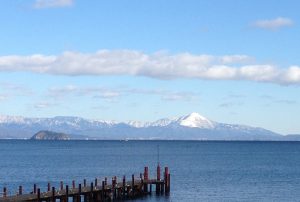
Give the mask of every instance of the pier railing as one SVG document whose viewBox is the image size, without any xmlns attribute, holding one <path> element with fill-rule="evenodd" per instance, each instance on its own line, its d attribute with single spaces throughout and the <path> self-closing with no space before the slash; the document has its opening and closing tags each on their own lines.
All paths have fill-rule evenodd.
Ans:
<svg viewBox="0 0 300 202">
<path fill-rule="evenodd" d="M 23 187 L 19 186 L 17 195 L 10 195 L 8 189 L 4 186 L 2 194 L 0 198 L 0 202 L 26 201 L 31 202 L 55 202 L 58 200 L 61 202 L 67 202 L 71 201 L 76 202 L 101 202 L 117 200 L 135 199 L 152 193 L 152 186 L 155 186 L 155 192 L 158 196 L 163 194 L 168 195 L 170 192 L 170 175 L 168 167 L 165 167 L 163 174 L 163 178 L 161 178 L 161 169 L 158 164 L 156 172 L 156 179 L 149 179 L 149 171 L 148 167 L 144 167 L 144 172 L 138 176 L 132 175 L 129 180 L 124 175 L 119 182 L 116 176 L 112 177 L 110 183 L 107 177 L 106 177 L 100 182 L 98 178 L 88 184 L 85 178 L 83 182 L 76 185 L 75 181 L 73 180 L 71 185 L 66 184 L 65 186 L 61 180 L 59 188 L 51 187 L 50 183 L 47 184 L 47 190 L 43 191 L 35 184 L 33 186 L 32 192 L 28 193 L 23 193 Z"/>
</svg>

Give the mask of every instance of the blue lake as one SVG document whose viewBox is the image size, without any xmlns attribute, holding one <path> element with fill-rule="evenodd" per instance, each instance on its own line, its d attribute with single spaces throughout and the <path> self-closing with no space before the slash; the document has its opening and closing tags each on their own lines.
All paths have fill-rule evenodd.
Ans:
<svg viewBox="0 0 300 202">
<path fill-rule="evenodd" d="M 143 170 L 144 166 L 149 166 L 150 176 L 154 177 L 157 163 L 157 146 L 160 146 L 160 162 L 162 166 L 169 166 L 171 174 L 171 193 L 169 197 L 147 197 L 141 201 L 300 201 L 300 142 L 249 142 L 195 141 L 75 141 L 40 141 L 18 140 L 0 140 L 0 189 L 7 186 L 11 194 L 16 193 L 19 185 L 23 185 L 27 192 L 31 191 L 34 183 L 45 190 L 48 181 L 57 186 L 60 181 L 70 184 L 73 179 L 79 184 L 85 177 L 89 182 L 97 178 L 111 177 L 117 175 L 120 179 L 124 174 L 129 177 L 133 174 L 139 175 Z"/>
</svg>

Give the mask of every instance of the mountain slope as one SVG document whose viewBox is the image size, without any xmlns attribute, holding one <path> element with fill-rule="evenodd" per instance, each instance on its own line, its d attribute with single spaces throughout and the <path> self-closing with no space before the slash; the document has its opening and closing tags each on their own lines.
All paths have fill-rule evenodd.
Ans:
<svg viewBox="0 0 300 202">
<path fill-rule="evenodd" d="M 59 133 L 63 133 L 83 136 L 98 139 L 168 139 L 191 140 L 279 140 L 283 138 L 281 135 L 265 129 L 241 125 L 220 123 L 212 121 L 197 113 L 192 113 L 188 115 L 180 117 L 168 119 L 161 119 L 157 121 L 144 123 L 136 121 L 122 122 L 117 122 L 97 120 L 90 120 L 77 117 L 60 117 L 62 116 L 51 118 L 31 118 L 7 116 L 0 116 L 0 138 L 29 138 L 38 131 L 44 130 L 55 131 Z"/>
</svg>

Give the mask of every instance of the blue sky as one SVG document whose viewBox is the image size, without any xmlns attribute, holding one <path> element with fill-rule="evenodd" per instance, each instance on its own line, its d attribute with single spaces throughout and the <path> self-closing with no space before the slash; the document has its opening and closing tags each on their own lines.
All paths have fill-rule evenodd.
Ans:
<svg viewBox="0 0 300 202">
<path fill-rule="evenodd" d="M 12 0 L 1 2 L 0 13 L 1 30 L 0 35 L 0 115 L 18 115 L 31 117 L 78 116 L 88 118 L 123 121 L 128 120 L 152 121 L 159 118 L 184 115 L 195 111 L 213 120 L 221 122 L 243 124 L 262 127 L 281 133 L 300 133 L 300 98 L 299 94 L 300 78 L 300 29 L 299 1 L 249 1 L 235 0 L 229 1 L 168 0 L 162 1 L 118 0 L 106 1 L 92 0 L 88 1 L 78 0 Z"/>
</svg>

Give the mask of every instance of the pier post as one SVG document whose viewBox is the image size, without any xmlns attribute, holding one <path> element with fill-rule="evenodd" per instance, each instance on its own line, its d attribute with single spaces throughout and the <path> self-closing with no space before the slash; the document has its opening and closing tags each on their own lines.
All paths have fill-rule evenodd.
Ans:
<svg viewBox="0 0 300 202">
<path fill-rule="evenodd" d="M 144 170 L 144 192 L 147 193 L 148 193 L 148 180 L 149 178 L 148 167 L 145 167 Z"/>
<path fill-rule="evenodd" d="M 3 196 L 4 198 L 7 197 L 7 188 L 5 186 L 3 189 Z"/>
<path fill-rule="evenodd" d="M 55 192 L 55 187 L 52 187 L 52 202 L 55 202 L 56 201 Z"/>
<path fill-rule="evenodd" d="M 68 202 L 69 200 L 69 187 L 70 186 L 66 185 L 66 189 L 65 194 L 66 195 L 65 198 L 65 202 Z"/>
<path fill-rule="evenodd" d="M 166 195 L 168 193 L 169 183 L 168 184 L 169 179 L 168 181 L 169 174 L 169 170 L 168 167 L 165 167 L 164 178 L 164 186 L 166 187 L 164 187 Z"/>
<path fill-rule="evenodd" d="M 77 202 L 81 202 L 81 197 L 82 187 L 81 182 L 78 186 L 78 191 Z"/>
<path fill-rule="evenodd" d="M 161 182 L 160 183 L 160 190 L 161 192 L 159 193 L 163 194 L 164 192 L 165 185 L 164 182 L 165 181 Z"/>
<path fill-rule="evenodd" d="M 74 179 L 72 182 L 72 189 L 75 189 L 76 188 L 75 181 Z"/>
<path fill-rule="evenodd" d="M 19 186 L 19 190 L 18 194 L 21 195 L 22 195 L 23 190 L 22 186 Z"/>
<path fill-rule="evenodd" d="M 37 190 L 37 186 L 38 185 L 34 184 L 33 191 L 34 194 L 36 194 Z"/>
<path fill-rule="evenodd" d="M 73 198 L 72 202 L 80 202 L 80 196 L 79 191 L 76 195 L 76 193 L 74 194 L 73 192 L 73 197 L 71 198 Z M 75 181 L 76 180 L 72 180 L 72 188 L 74 193 L 74 189 L 76 188 Z"/>
<path fill-rule="evenodd" d="M 51 186 L 49 182 L 47 184 L 47 191 L 50 192 L 51 190 Z"/>
<path fill-rule="evenodd" d="M 158 163 L 157 170 L 157 177 L 156 190 L 156 194 L 160 194 L 161 190 L 161 186 L 160 182 L 161 178 L 161 171 L 160 166 Z"/>
<path fill-rule="evenodd" d="M 112 192 L 113 200 L 116 199 L 116 190 L 115 185 L 116 187 L 115 178 L 114 176 L 112 179 L 112 191 L 111 189 Z"/>
<path fill-rule="evenodd" d="M 123 178 L 122 187 L 122 197 L 124 201 L 126 194 L 125 196 L 126 192 L 126 177 L 124 174 Z"/>
<path fill-rule="evenodd" d="M 99 186 L 98 185 L 98 180 L 99 179 L 95 178 L 95 187 Z"/>
<path fill-rule="evenodd" d="M 41 202 L 40 192 L 40 188 L 38 188 L 37 191 L 37 202 Z"/>
<path fill-rule="evenodd" d="M 103 202 L 105 198 L 105 181 L 102 181 L 102 187 L 101 198 Z"/>
<path fill-rule="evenodd" d="M 132 190 L 132 197 L 136 196 L 135 195 L 135 181 L 134 183 L 135 179 L 134 174 L 132 176 L 132 186 L 131 184 Z"/>
<path fill-rule="evenodd" d="M 90 188 L 89 201 L 95 201 L 93 200 L 94 198 L 94 192 L 93 194 L 94 188 L 94 183 L 92 182 L 91 181 Z"/>
<path fill-rule="evenodd" d="M 168 180 L 167 178 L 168 183 L 168 187 L 167 194 L 171 193 L 170 192 L 170 172 L 168 175 Z"/>
<path fill-rule="evenodd" d="M 60 190 L 63 190 L 63 181 L 61 181 L 60 184 Z"/>
<path fill-rule="evenodd" d="M 114 193 L 115 197 L 114 198 L 116 199 L 118 195 L 117 192 L 118 191 L 117 188 L 117 178 L 118 177 L 114 176 Z"/>
</svg>

